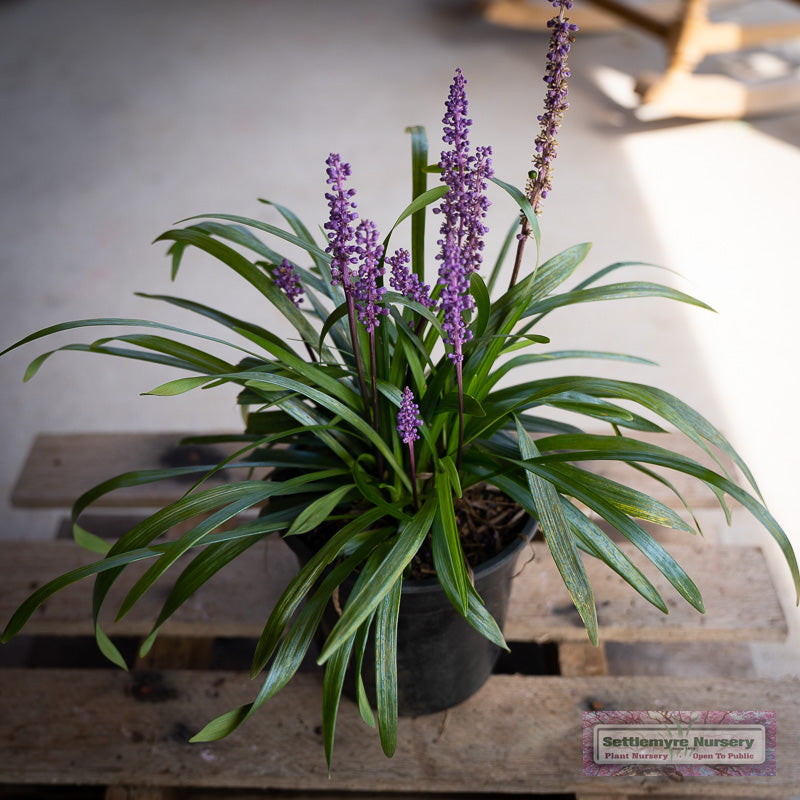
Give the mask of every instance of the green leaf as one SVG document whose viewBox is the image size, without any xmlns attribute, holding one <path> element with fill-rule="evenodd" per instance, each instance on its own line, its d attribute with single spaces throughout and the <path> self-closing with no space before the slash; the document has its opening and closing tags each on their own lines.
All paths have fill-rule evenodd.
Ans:
<svg viewBox="0 0 800 800">
<path fill-rule="evenodd" d="M 427 174 L 425 170 L 428 154 L 428 144 L 424 126 L 412 126 L 405 129 L 411 135 L 412 153 L 412 200 L 422 196 L 427 191 Z M 411 241 L 412 271 L 422 279 L 425 272 L 424 262 L 425 248 L 425 227 L 426 217 L 423 209 L 412 215 L 411 229 Z"/>
<path fill-rule="evenodd" d="M 440 464 L 447 473 L 453 492 L 457 498 L 462 498 L 462 490 L 460 476 L 456 465 L 451 456 L 445 454 L 439 461 Z"/>
<path fill-rule="evenodd" d="M 524 214 L 531 226 L 537 248 L 537 263 L 540 250 L 541 235 L 538 220 L 529 199 L 522 191 L 513 185 L 496 178 L 491 178 L 492 182 L 502 188 L 512 197 L 519 207 L 522 214 Z"/>
<path fill-rule="evenodd" d="M 575 304 L 611 300 L 636 298 L 655 297 L 665 298 L 693 305 L 713 311 L 711 307 L 698 299 L 679 291 L 660 284 L 640 281 L 633 281 L 596 287 L 591 289 L 575 290 L 562 294 L 549 296 L 531 303 L 524 313 L 523 317 L 547 313 L 557 308 Z"/>
<path fill-rule="evenodd" d="M 470 292 L 476 303 L 477 316 L 472 326 L 473 337 L 479 339 L 483 336 L 489 319 L 491 308 L 491 302 L 488 289 L 478 273 L 473 273 L 470 278 Z"/>
<path fill-rule="evenodd" d="M 455 516 L 449 470 L 445 470 L 436 473 L 436 490 L 438 505 L 438 513 L 434 521 L 432 535 L 434 546 L 447 573 L 451 577 L 455 587 L 458 599 L 458 610 L 465 617 L 468 609 L 468 587 L 470 583 Z"/>
<path fill-rule="evenodd" d="M 160 396 L 175 396 L 195 389 L 210 383 L 214 380 L 213 376 L 204 375 L 202 376 L 193 376 L 172 380 L 160 385 L 149 391 L 144 393 L 145 395 Z"/>
<path fill-rule="evenodd" d="M 597 645 L 598 641 L 597 618 L 592 590 L 582 562 L 579 556 L 555 485 L 528 471 L 527 476 L 530 493 L 539 515 L 539 519 L 546 542 L 556 565 L 579 613 L 585 625 L 592 644 Z M 539 457 L 538 450 L 519 420 L 515 417 L 520 452 L 524 460 Z"/>
<path fill-rule="evenodd" d="M 111 542 L 87 531 L 76 523 L 72 525 L 73 539 L 77 544 L 88 551 L 102 555 L 106 555 L 111 547 Z"/>
<path fill-rule="evenodd" d="M 307 250 L 314 261 L 318 269 L 322 270 L 323 266 L 328 263 L 330 257 L 326 253 L 322 256 L 318 251 L 318 247 L 313 237 L 308 229 L 296 214 L 285 206 L 266 199 L 261 198 L 260 202 L 273 206 L 289 224 L 292 229 L 300 240 L 304 242 L 306 247 L 311 248 Z"/>
<path fill-rule="evenodd" d="M 295 391 L 299 394 L 307 397 L 339 416 L 367 439 L 382 453 L 387 463 L 404 482 L 411 489 L 407 476 L 384 441 L 364 419 L 340 402 L 319 390 L 280 375 L 262 375 L 252 372 L 244 372 L 224 377 L 245 379 L 247 386 L 267 386 L 274 385 Z"/>
<path fill-rule="evenodd" d="M 347 316 L 347 307 L 346 303 L 342 303 L 327 316 L 321 329 L 318 341 L 318 349 L 322 350 L 324 341 L 331 329 L 341 320 Z"/>
<path fill-rule="evenodd" d="M 695 608 L 703 614 L 705 610 L 700 591 L 685 571 L 664 548 L 626 514 L 621 512 L 601 495 L 572 478 L 569 473 L 554 465 L 550 468 L 539 463 L 534 465 L 526 465 L 526 468 L 535 469 L 537 473 L 557 485 L 560 491 L 573 497 L 593 510 L 632 542 L 662 573 L 682 596 Z"/>
<path fill-rule="evenodd" d="M 584 551 L 603 562 L 618 574 L 648 601 L 664 613 L 668 613 L 668 608 L 659 594 L 646 577 L 606 534 L 566 499 L 561 497 L 562 507 L 578 545 Z M 538 511 L 532 501 L 529 491 L 523 488 L 516 476 L 494 474 L 489 479 L 498 488 L 517 502 L 533 516 L 538 516 Z"/>
<path fill-rule="evenodd" d="M 275 482 L 256 481 L 251 483 L 262 484 L 255 487 L 249 485 L 236 491 L 233 500 L 200 522 L 178 540 L 165 545 L 163 552 L 157 561 L 140 577 L 129 591 L 121 605 L 116 620 L 122 619 L 160 576 L 186 552 L 210 533 L 239 514 L 282 490 L 287 492 L 289 480 L 282 485 Z M 172 506 L 179 509 L 183 501 L 179 501 Z M 235 490 L 235 486 L 226 488 Z"/>
<path fill-rule="evenodd" d="M 381 518 L 384 512 L 379 508 L 371 508 L 345 525 L 322 546 L 300 570 L 290 583 L 273 609 L 257 644 L 250 676 L 258 674 L 265 666 L 282 636 L 285 628 L 327 566 L 334 561 L 345 546 L 358 534 L 367 529 Z M 378 541 L 383 537 L 377 536 Z"/>
<path fill-rule="evenodd" d="M 198 215 L 180 221 L 188 222 L 200 219 L 220 219 L 241 224 L 270 234 L 296 245 L 307 252 L 313 257 L 317 257 L 326 264 L 330 262 L 330 256 L 317 246 L 302 238 L 287 232 L 273 225 L 257 220 L 236 215 L 214 213 Z"/>
<path fill-rule="evenodd" d="M 371 632 L 372 618 L 360 626 L 355 639 L 354 648 L 354 672 L 356 680 L 356 699 L 362 720 L 370 727 L 375 727 L 375 721 L 369 699 L 367 695 L 362 676 L 362 666 L 368 640 Z"/>
<path fill-rule="evenodd" d="M 482 404 L 469 394 L 463 394 L 464 413 L 471 416 L 480 417 L 486 416 L 486 412 Z M 457 393 L 451 392 L 442 397 L 437 405 L 436 412 L 439 413 L 450 412 L 459 410 L 459 399 Z"/>
<path fill-rule="evenodd" d="M 545 452 L 539 463 L 563 460 L 613 460 L 646 463 L 666 467 L 697 478 L 708 485 L 728 494 L 748 509 L 773 537 L 781 548 L 792 575 L 797 593 L 798 603 L 800 603 L 800 572 L 792 546 L 784 531 L 767 509 L 746 491 L 728 479 L 686 457 L 657 446 L 618 436 L 611 437 L 586 434 L 564 434 L 546 438 L 538 442 L 543 450 L 558 450 L 576 448 L 577 452 Z"/>
<path fill-rule="evenodd" d="M 278 343 L 284 342 L 279 337 L 262 327 L 236 317 L 231 316 L 206 305 L 174 296 L 139 293 L 135 295 L 145 298 L 159 300 L 192 312 L 212 320 L 229 329 L 240 333 L 245 332 L 258 335 L 261 339 L 270 339 Z"/>
<path fill-rule="evenodd" d="M 396 220 L 385 240 L 387 242 L 392 233 L 402 221 L 440 199 L 449 191 L 448 186 L 438 186 L 424 192 L 413 200 L 404 210 Z"/>
<path fill-rule="evenodd" d="M 592 491 L 601 495 L 616 508 L 627 515 L 665 527 L 694 534 L 696 531 L 674 511 L 659 501 L 644 493 L 592 472 L 565 463 L 558 466 L 558 471 L 577 484 L 581 484 Z"/>
<path fill-rule="evenodd" d="M 285 518 L 276 523 L 272 518 L 263 517 L 240 526 L 227 534 L 239 537 L 210 544 L 197 555 L 178 577 L 162 607 L 151 631 L 140 647 L 139 654 L 142 658 L 147 655 L 162 625 L 215 574 L 263 538 L 268 532 L 284 529 L 288 523 Z"/>
<path fill-rule="evenodd" d="M 327 519 L 333 511 L 356 486 L 353 484 L 346 484 L 326 494 L 314 501 L 302 512 L 298 516 L 287 531 L 287 535 L 298 535 L 314 529 Z"/>
<path fill-rule="evenodd" d="M 4 629 L 1 640 L 4 644 L 19 632 L 39 606 L 56 593 L 79 580 L 107 571 L 118 569 L 132 563 L 160 555 L 160 551 L 147 547 L 143 547 L 119 554 L 110 554 L 103 559 L 74 569 L 50 581 L 37 589 L 24 601 L 14 613 Z"/>
<path fill-rule="evenodd" d="M 330 777 L 336 720 L 345 676 L 353 645 L 357 634 L 354 634 L 335 652 L 326 664 L 323 682 L 322 707 L 322 719 L 323 743 L 326 760 Z"/>
<path fill-rule="evenodd" d="M 377 606 L 375 634 L 376 676 L 378 728 L 382 748 L 385 755 L 390 758 L 396 750 L 398 715 L 397 665 L 397 627 L 401 598 L 402 578 L 398 578 Z"/>
<path fill-rule="evenodd" d="M 364 467 L 362 462 L 368 459 L 373 462 L 374 470 L 374 458 L 362 454 L 353 465 L 353 479 L 358 490 L 361 494 L 371 505 L 384 511 L 385 515 L 401 521 L 407 521 L 411 517 L 395 503 L 391 503 L 384 498 L 377 486 L 371 481 L 375 480 L 374 472 L 371 476 Z"/>
<path fill-rule="evenodd" d="M 192 738 L 191 742 L 216 740 L 228 735 L 242 724 L 289 682 L 300 666 L 319 626 L 325 608 L 334 589 L 343 582 L 374 544 L 369 540 L 349 557 L 331 571 L 314 594 L 300 610 L 281 644 L 259 692 L 253 703 L 242 706 L 215 719 Z"/>
<path fill-rule="evenodd" d="M 341 617 L 334 627 L 319 656 L 318 663 L 323 664 L 342 645 L 377 607 L 382 598 L 387 594 L 420 547 L 432 525 L 436 510 L 436 498 L 430 496 L 420 510 L 402 529 L 396 537 L 390 550 L 356 597 L 352 595 Z"/>
</svg>

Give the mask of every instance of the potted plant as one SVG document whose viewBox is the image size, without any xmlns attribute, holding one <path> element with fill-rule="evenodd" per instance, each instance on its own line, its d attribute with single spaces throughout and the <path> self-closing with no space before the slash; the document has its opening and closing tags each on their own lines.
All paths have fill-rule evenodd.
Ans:
<svg viewBox="0 0 800 800">
<path fill-rule="evenodd" d="M 207 466 L 156 470 L 113 477 L 79 498 L 73 508 L 75 538 L 103 557 L 36 590 L 9 620 L 2 639 L 13 637 L 42 602 L 74 581 L 93 576 L 97 644 L 113 663 L 126 664 L 96 617 L 115 579 L 132 562 L 150 561 L 118 609 L 122 617 L 182 555 L 194 555 L 178 576 L 142 649 L 148 651 L 163 624 L 206 580 L 267 535 L 281 535 L 305 551 L 301 567 L 266 622 L 254 654 L 252 674 L 266 676 L 254 702 L 211 721 L 193 740 L 213 740 L 233 732 L 291 679 L 318 630 L 325 633 L 318 660 L 325 668 L 322 696 L 325 755 L 330 762 L 337 711 L 349 664 L 355 697 L 367 721 L 375 705 L 382 748 L 394 752 L 398 709 L 397 653 L 419 640 L 399 618 L 432 586 L 441 594 L 431 618 L 444 619 L 446 609 L 465 622 L 456 635 L 470 657 L 490 643 L 469 693 L 486 678 L 497 648 L 505 646 L 501 628 L 507 590 L 486 586 L 487 575 L 509 577 L 516 553 L 530 534 L 524 516 L 536 521 L 593 643 L 598 643 L 596 607 L 580 554 L 599 558 L 657 608 L 668 609 L 648 578 L 592 519 L 595 513 L 637 546 L 687 601 L 702 612 L 702 597 L 691 579 L 639 521 L 695 532 L 682 515 L 646 494 L 588 471 L 586 461 L 617 460 L 671 488 L 669 470 L 692 476 L 715 491 L 724 509 L 726 494 L 745 506 L 778 541 L 799 589 L 798 565 L 787 537 L 759 499 L 752 475 L 726 439 L 703 417 L 664 390 L 633 382 L 580 375 L 530 378 L 536 364 L 574 358 L 643 361 L 625 354 L 547 348 L 546 317 L 562 307 L 612 299 L 656 296 L 707 307 L 693 297 L 654 282 L 608 282 L 626 264 L 612 264 L 563 289 L 590 250 L 581 243 L 540 264 L 538 215 L 550 184 L 558 127 L 566 105 L 567 57 L 575 28 L 566 18 L 570 0 L 556 0 L 546 74 L 547 96 L 528 184 L 521 190 L 493 176 L 490 147 L 471 148 L 465 77 L 457 70 L 446 103 L 443 153 L 432 167 L 423 129 L 412 127 L 412 201 L 385 236 L 356 210 L 350 165 L 335 153 L 326 160 L 329 213 L 322 245 L 289 209 L 271 202 L 286 226 L 228 215 L 196 217 L 158 237 L 168 243 L 174 278 L 188 249 L 200 249 L 242 277 L 293 326 L 298 342 L 287 342 L 267 328 L 184 298 L 149 296 L 218 323 L 227 332 L 225 340 L 152 321 L 106 318 L 63 323 L 31 334 L 4 351 L 65 330 L 98 326 L 140 327 L 139 331 L 58 349 L 82 350 L 167 365 L 192 373 L 151 390 L 161 396 L 233 384 L 246 417 L 244 433 L 229 437 L 241 448 L 212 469 L 246 476 L 209 489 Z M 122 486 L 179 475 L 198 474 L 198 481 L 187 493 L 109 544 L 81 527 L 79 516 L 96 499 Z M 636 437 L 666 430 L 675 429 L 712 455 L 722 453 L 737 465 L 753 489 L 740 488 L 726 473 Z M 493 266 L 482 265 L 489 185 L 508 200 L 513 223 Z M 438 222 L 437 278 L 426 282 L 426 213 L 432 210 Z M 176 524 L 202 517 L 177 540 L 165 537 Z M 304 253 L 295 264 L 280 249 L 287 242 Z M 273 467 L 270 480 L 252 479 L 252 468 Z M 37 356 L 25 375 L 30 379 L 51 353 Z M 208 353 L 210 344 L 230 347 L 228 359 Z M 374 697 L 364 687 L 373 663 Z M 440 184 L 428 189 L 429 176 L 440 175 Z M 417 675 L 407 686 L 428 683 Z"/>
</svg>

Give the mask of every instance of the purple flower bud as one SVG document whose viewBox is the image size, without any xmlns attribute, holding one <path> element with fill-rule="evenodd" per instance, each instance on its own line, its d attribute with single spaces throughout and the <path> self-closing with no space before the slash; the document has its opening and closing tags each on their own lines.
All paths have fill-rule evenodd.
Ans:
<svg viewBox="0 0 800 800">
<path fill-rule="evenodd" d="M 328 178 L 327 183 L 333 187 L 333 191 L 325 194 L 330 210 L 329 220 L 323 226 L 328 232 L 329 243 L 326 250 L 332 257 L 330 266 L 332 285 L 343 284 L 346 292 L 351 288 L 351 264 L 356 263 L 355 248 L 351 243 L 354 238 L 354 230 L 351 223 L 358 219 L 358 215 L 354 210 L 357 205 L 351 200 L 355 193 L 355 189 L 345 189 L 344 185 L 351 172 L 350 164 L 341 162 L 341 155 L 331 153 L 326 161 Z"/>
<path fill-rule="evenodd" d="M 540 124 L 540 132 L 535 141 L 535 153 L 533 161 L 536 168 L 526 187 L 526 192 L 537 214 L 541 213 L 541 200 L 546 197 L 551 188 L 552 164 L 557 155 L 557 133 L 564 113 L 568 107 L 567 99 L 567 78 L 571 77 L 567 64 L 567 58 L 577 27 L 566 19 L 565 12 L 573 7 L 571 0 L 550 0 L 559 13 L 547 23 L 551 33 L 546 72 L 543 80 L 547 85 L 543 114 L 538 117 Z"/>
<path fill-rule="evenodd" d="M 410 272 L 408 266 L 410 262 L 410 253 L 404 249 L 398 249 L 393 256 L 386 259 L 392 268 L 389 281 L 392 288 L 406 297 L 419 303 L 427 308 L 432 308 L 433 302 L 430 296 L 430 286 L 421 283 L 418 275 Z"/>
<path fill-rule="evenodd" d="M 359 319 L 370 333 L 380 324 L 379 316 L 389 314 L 388 309 L 380 306 L 381 299 L 386 289 L 378 284 L 378 279 L 383 276 L 385 269 L 381 264 L 383 247 L 379 242 L 379 235 L 376 224 L 370 220 L 362 220 L 355 230 L 356 246 L 355 251 L 360 259 L 358 277 L 355 285 L 354 296 Z"/>
<path fill-rule="evenodd" d="M 453 348 L 450 358 L 457 363 L 463 360 L 462 346 L 471 336 L 462 314 L 475 306 L 469 291 L 471 274 L 480 268 L 482 261 L 483 239 L 487 229 L 483 222 L 490 204 L 485 194 L 487 182 L 494 174 L 491 163 L 491 147 L 478 147 L 474 156 L 470 155 L 468 130 L 473 121 L 468 116 L 468 107 L 465 89 L 466 80 L 459 68 L 450 89 L 444 119 L 444 142 L 453 148 L 441 154 L 442 181 L 450 188 L 436 212 L 443 216 L 440 232 L 443 238 L 437 241 L 442 250 L 436 258 L 441 261 L 438 283 L 442 286 L 440 298 L 446 340 Z"/>
<path fill-rule="evenodd" d="M 405 386 L 403 393 L 400 408 L 397 415 L 397 430 L 405 444 L 410 444 L 415 440 L 420 438 L 417 430 L 422 424 L 422 420 L 419 416 L 419 408 L 415 401 L 413 393 L 409 386 Z"/>
<path fill-rule="evenodd" d="M 285 293 L 294 305 L 298 307 L 303 300 L 304 289 L 301 283 L 294 264 L 284 258 L 281 264 L 273 268 L 272 275 L 276 286 Z"/>
</svg>

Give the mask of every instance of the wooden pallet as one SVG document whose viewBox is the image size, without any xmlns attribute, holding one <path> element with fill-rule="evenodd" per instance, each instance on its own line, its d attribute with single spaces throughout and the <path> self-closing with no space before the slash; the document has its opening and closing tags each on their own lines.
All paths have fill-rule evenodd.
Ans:
<svg viewBox="0 0 800 800">
<path fill-rule="evenodd" d="M 800 784 L 800 712 L 794 699 L 800 694 L 800 680 L 727 679 L 717 656 L 727 648 L 752 641 L 781 641 L 787 628 L 758 549 L 699 542 L 670 544 L 670 549 L 698 582 L 709 613 L 696 615 L 672 590 L 656 583 L 671 608 L 669 617 L 654 611 L 609 571 L 586 564 L 595 584 L 602 642 L 668 648 L 690 644 L 708 669 L 703 677 L 608 675 L 603 649 L 591 648 L 545 548 L 537 542 L 519 564 L 506 631 L 513 652 L 531 642 L 550 642 L 556 647 L 561 675 L 497 674 L 470 700 L 447 712 L 400 722 L 398 753 L 390 761 L 382 757 L 375 732 L 363 725 L 354 706 L 344 701 L 337 728 L 333 776 L 329 780 L 322 755 L 320 706 L 321 676 L 314 668 L 303 672 L 236 735 L 216 744 L 188 744 L 188 738 L 211 718 L 254 697 L 258 687 L 242 670 L 216 667 L 244 640 L 258 636 L 271 606 L 297 565 L 280 539 L 268 539 L 216 577 L 165 626 L 159 646 L 130 673 L 112 668 L 86 668 L 78 657 L 77 638 L 91 633 L 88 586 L 78 584 L 48 603 L 32 620 L 23 639 L 0 652 L 38 651 L 44 642 L 66 644 L 61 663 L 38 668 L 6 666 L 0 671 L 0 796 L 30 797 L 37 786 L 97 787 L 104 798 L 270 798 L 419 797 L 573 796 L 584 797 L 786 797 Z M 753 709 L 778 711 L 778 775 L 773 778 L 713 778 L 673 780 L 667 777 L 588 778 L 581 775 L 581 711 L 592 709 Z M 175 449 L 176 437 L 168 435 L 39 436 L 14 492 L 19 503 L 41 507 L 62 505 L 110 474 L 199 454 Z M 3 621 L 36 584 L 92 558 L 67 540 L 0 543 L 0 617 Z M 164 483 L 107 498 L 110 509 L 94 522 L 111 532 L 128 526 L 132 509 L 158 505 L 185 491 L 186 485 Z M 110 633 L 137 641 L 148 632 L 159 597 L 148 598 Z M 710 503 L 695 493 L 692 500 L 702 508 Z"/>
</svg>

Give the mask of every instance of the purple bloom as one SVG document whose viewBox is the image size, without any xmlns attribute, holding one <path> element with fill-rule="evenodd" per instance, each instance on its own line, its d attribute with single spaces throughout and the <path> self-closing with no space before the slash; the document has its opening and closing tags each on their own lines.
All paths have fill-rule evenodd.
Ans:
<svg viewBox="0 0 800 800">
<path fill-rule="evenodd" d="M 272 275 L 276 286 L 285 293 L 294 305 L 298 307 L 303 300 L 304 289 L 301 283 L 294 264 L 284 258 L 282 263 L 272 269 Z"/>
<path fill-rule="evenodd" d="M 410 445 L 415 440 L 420 438 L 417 430 L 422 424 L 422 420 L 419 416 L 419 408 L 415 401 L 413 393 L 409 386 L 405 386 L 403 393 L 400 408 L 397 415 L 397 430 L 401 437 L 403 442 Z"/>
<path fill-rule="evenodd" d="M 415 301 L 429 309 L 434 305 L 430 295 L 430 287 L 422 282 L 417 274 L 411 273 L 408 267 L 410 260 L 410 253 L 404 249 L 398 249 L 393 256 L 386 259 L 392 268 L 389 281 L 392 288 L 408 298 Z"/>
<path fill-rule="evenodd" d="M 578 27 L 565 19 L 565 12 L 572 8 L 572 0 L 551 0 L 553 6 L 560 12 L 547 23 L 551 33 L 547 67 L 544 80 L 547 85 L 543 114 L 538 117 L 540 124 L 540 132 L 535 141 L 535 154 L 533 160 L 535 170 L 527 185 L 527 194 L 537 214 L 541 212 L 541 200 L 546 197 L 551 188 L 552 164 L 557 155 L 557 133 L 564 113 L 568 107 L 567 98 L 567 78 L 571 77 L 567 64 L 567 58 Z"/>
<path fill-rule="evenodd" d="M 446 105 L 443 141 L 453 147 L 441 154 L 442 179 L 449 189 L 436 213 L 442 213 L 443 219 L 440 229 L 443 238 L 438 241 L 442 251 L 436 258 L 441 261 L 438 282 L 442 287 L 440 298 L 446 340 L 453 348 L 450 358 L 457 363 L 463 361 L 462 346 L 471 336 L 462 314 L 475 306 L 469 291 L 471 274 L 480 268 L 482 261 L 483 237 L 487 230 L 483 223 L 489 204 L 485 194 L 487 180 L 493 176 L 490 147 L 478 147 L 474 156 L 470 155 L 468 130 L 472 123 L 468 116 L 468 105 L 465 90 L 466 81 L 460 69 L 455 74 Z"/>
<path fill-rule="evenodd" d="M 356 263 L 355 246 L 351 243 L 354 238 L 354 230 L 351 223 L 359 218 L 355 211 L 356 205 L 351 199 L 355 194 L 355 189 L 345 189 L 344 185 L 351 172 L 350 164 L 341 162 L 341 155 L 331 153 L 326 161 L 328 178 L 327 183 L 333 187 L 333 191 L 325 194 L 330 210 L 329 221 L 323 225 L 328 232 L 329 244 L 325 251 L 332 256 L 330 267 L 333 285 L 343 284 L 346 293 L 351 289 L 351 272 L 350 265 Z"/>
<path fill-rule="evenodd" d="M 355 231 L 356 245 L 355 251 L 360 258 L 360 265 L 354 292 L 355 303 L 358 310 L 358 318 L 371 334 L 379 324 L 379 316 L 388 314 L 389 310 L 378 305 L 386 289 L 378 284 L 378 279 L 383 276 L 385 269 L 381 264 L 383 247 L 379 242 L 379 233 L 374 222 L 365 219 L 360 222 Z"/>
</svg>

